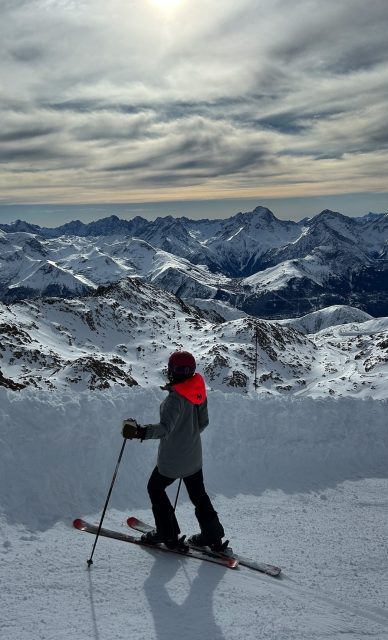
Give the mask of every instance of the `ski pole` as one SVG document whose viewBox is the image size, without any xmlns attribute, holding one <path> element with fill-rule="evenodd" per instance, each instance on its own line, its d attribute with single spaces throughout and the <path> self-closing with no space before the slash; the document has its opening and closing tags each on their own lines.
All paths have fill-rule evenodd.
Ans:
<svg viewBox="0 0 388 640">
<path fill-rule="evenodd" d="M 182 479 L 180 479 L 179 482 L 176 496 L 175 501 L 174 508 L 174 512 L 175 512 L 178 500 L 180 490 L 182 482 Z"/>
<path fill-rule="evenodd" d="M 92 560 L 97 542 L 99 537 L 105 515 L 110 498 L 112 491 L 116 478 L 118 470 L 123 454 L 125 446 L 127 440 L 124 439 L 116 466 L 106 501 L 104 507 L 97 532 L 92 551 L 90 558 L 87 560 L 88 568 L 93 564 L 93 560 Z"/>
</svg>

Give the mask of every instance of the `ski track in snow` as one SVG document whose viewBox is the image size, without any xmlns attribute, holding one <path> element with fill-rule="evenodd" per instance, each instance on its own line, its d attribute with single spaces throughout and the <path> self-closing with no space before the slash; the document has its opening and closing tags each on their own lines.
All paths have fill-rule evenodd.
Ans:
<svg viewBox="0 0 388 640">
<path fill-rule="evenodd" d="M 233 570 L 104 538 L 98 541 L 91 570 L 87 566 L 95 537 L 71 528 L 71 519 L 80 515 L 98 524 L 121 444 L 119 421 L 129 415 L 156 417 L 161 393 L 147 390 L 84 394 L 9 392 L 0 389 L 0 466 L 2 473 L 0 508 L 1 637 L 5 640 L 66 640 L 74 636 L 81 640 L 233 640 L 340 640 L 344 638 L 386 640 L 388 636 L 388 496 L 386 403 L 351 400 L 290 401 L 243 398 L 218 392 L 210 395 L 211 423 L 204 435 L 206 485 L 236 553 L 282 566 L 282 579 L 271 578 L 243 567 Z M 157 443 L 128 443 L 103 525 L 129 532 L 125 519 L 130 514 L 152 523 L 145 485 L 155 460 Z M 182 488 L 177 512 L 183 533 L 198 531 L 193 509 Z M 178 483 L 168 489 L 173 500 Z"/>
</svg>

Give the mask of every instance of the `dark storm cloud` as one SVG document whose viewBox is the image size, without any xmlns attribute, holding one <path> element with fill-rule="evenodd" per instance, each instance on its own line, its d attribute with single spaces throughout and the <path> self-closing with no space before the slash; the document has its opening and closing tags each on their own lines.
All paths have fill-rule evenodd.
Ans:
<svg viewBox="0 0 388 640">
<path fill-rule="evenodd" d="M 346 189 L 355 181 L 357 188 L 384 188 L 387 157 L 386 107 L 388 95 L 388 2 L 380 0 L 347 2 L 308 0 L 248 0 L 234 1 L 183 0 L 175 13 L 162 14 L 151 0 L 127 2 L 123 0 L 34 0 L 23 2 L 0 2 L 1 97 L 0 102 L 0 185 L 11 200 L 19 188 L 29 192 L 23 176 L 34 172 L 34 197 L 53 193 L 49 171 L 55 171 L 57 192 L 89 197 L 93 190 L 148 194 L 162 186 L 170 189 L 204 185 L 207 195 L 232 186 L 236 190 L 314 184 L 320 190 L 338 189 L 339 180 Z"/>
</svg>

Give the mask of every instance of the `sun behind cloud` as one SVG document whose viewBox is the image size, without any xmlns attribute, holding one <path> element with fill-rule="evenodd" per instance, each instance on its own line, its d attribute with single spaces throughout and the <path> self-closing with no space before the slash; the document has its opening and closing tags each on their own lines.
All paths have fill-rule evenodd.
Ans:
<svg viewBox="0 0 388 640">
<path fill-rule="evenodd" d="M 163 11 L 168 12 L 170 12 L 176 9 L 182 4 L 183 0 L 151 0 L 151 4 Z"/>
</svg>

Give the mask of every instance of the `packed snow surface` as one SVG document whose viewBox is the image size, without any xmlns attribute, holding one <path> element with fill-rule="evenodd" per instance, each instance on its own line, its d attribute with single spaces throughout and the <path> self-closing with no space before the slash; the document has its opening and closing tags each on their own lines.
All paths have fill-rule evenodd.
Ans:
<svg viewBox="0 0 388 640">
<path fill-rule="evenodd" d="M 36 391 L 27 388 L 17 393 L 0 388 L 0 508 L 2 527 L 0 550 L 2 583 L 1 598 L 1 634 L 5 640 L 64 640 L 74 636 L 81 640 L 244 640 L 301 640 L 363 638 L 385 640 L 388 636 L 388 600 L 387 515 L 388 463 L 387 402 L 369 399 L 264 397 L 214 391 L 209 393 L 210 424 L 203 436 L 205 479 L 210 495 L 236 552 L 282 566 L 282 578 L 276 579 L 241 568 L 234 570 L 101 538 L 97 543 L 92 569 L 86 569 L 94 537 L 71 528 L 71 520 L 80 515 L 98 524 L 122 444 L 120 429 L 122 418 L 135 415 L 141 422 L 156 421 L 163 392 L 157 388 L 116 388 L 104 392 Z M 126 446 L 104 524 L 126 532 L 125 519 L 130 514 L 152 522 L 145 482 L 155 462 L 157 442 L 128 442 Z M 193 509 L 183 490 L 176 510 L 183 532 L 190 533 L 197 530 Z M 176 482 L 169 491 L 175 498 Z"/>
</svg>

